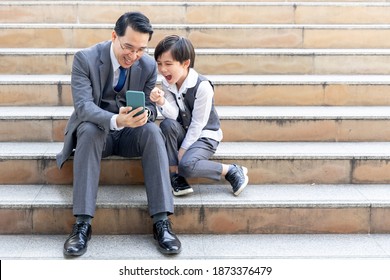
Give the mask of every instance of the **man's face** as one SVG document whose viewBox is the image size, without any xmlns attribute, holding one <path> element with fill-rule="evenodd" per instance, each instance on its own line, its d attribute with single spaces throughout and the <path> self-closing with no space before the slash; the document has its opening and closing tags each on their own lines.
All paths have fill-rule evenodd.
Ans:
<svg viewBox="0 0 390 280">
<path fill-rule="evenodd" d="M 113 48 L 115 56 L 122 67 L 127 68 L 132 67 L 133 63 L 140 59 L 145 52 L 147 52 L 147 46 L 149 39 L 149 33 L 142 33 L 135 31 L 130 27 L 127 27 L 125 34 L 121 37 L 118 36 L 115 31 L 112 32 L 112 36 Z"/>
</svg>

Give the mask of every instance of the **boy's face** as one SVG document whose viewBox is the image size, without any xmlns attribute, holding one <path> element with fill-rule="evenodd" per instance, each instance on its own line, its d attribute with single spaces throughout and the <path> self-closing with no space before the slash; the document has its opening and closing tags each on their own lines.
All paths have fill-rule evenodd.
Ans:
<svg viewBox="0 0 390 280">
<path fill-rule="evenodd" d="M 171 54 L 171 51 L 167 51 L 162 54 L 157 60 L 158 70 L 160 74 L 164 76 L 164 77 L 170 85 L 176 84 L 179 89 L 187 76 L 190 62 L 189 60 L 185 61 L 182 63 L 176 60 L 174 60 Z"/>
</svg>

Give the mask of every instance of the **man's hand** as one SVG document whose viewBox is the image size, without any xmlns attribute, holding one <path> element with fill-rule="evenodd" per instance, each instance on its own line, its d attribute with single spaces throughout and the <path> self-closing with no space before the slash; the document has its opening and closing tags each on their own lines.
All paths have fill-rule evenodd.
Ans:
<svg viewBox="0 0 390 280">
<path fill-rule="evenodd" d="M 118 116 L 116 120 L 118 128 L 119 127 L 129 127 L 133 128 L 137 127 L 142 126 L 147 122 L 148 118 L 148 114 L 146 110 L 141 114 L 137 116 L 133 116 L 136 114 L 141 111 L 142 111 L 142 107 L 137 108 L 133 111 L 131 113 L 132 107 L 121 107 Z"/>
</svg>

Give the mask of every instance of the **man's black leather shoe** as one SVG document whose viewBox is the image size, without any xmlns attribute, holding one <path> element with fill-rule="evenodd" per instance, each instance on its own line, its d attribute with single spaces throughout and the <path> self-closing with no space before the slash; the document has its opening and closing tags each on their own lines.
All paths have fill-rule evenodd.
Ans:
<svg viewBox="0 0 390 280">
<path fill-rule="evenodd" d="M 63 251 L 65 255 L 70 256 L 80 256 L 84 254 L 87 250 L 87 244 L 91 237 L 92 230 L 91 225 L 85 222 L 81 222 L 73 225 L 73 229 L 72 232 L 67 239 L 64 244 L 64 249 Z"/>
<path fill-rule="evenodd" d="M 157 240 L 159 246 L 158 248 L 161 253 L 166 254 L 175 254 L 180 253 L 181 249 L 181 243 L 177 237 L 172 231 L 171 224 L 169 219 L 168 219 L 156 222 L 153 226 L 153 231 L 154 239 Z"/>
</svg>

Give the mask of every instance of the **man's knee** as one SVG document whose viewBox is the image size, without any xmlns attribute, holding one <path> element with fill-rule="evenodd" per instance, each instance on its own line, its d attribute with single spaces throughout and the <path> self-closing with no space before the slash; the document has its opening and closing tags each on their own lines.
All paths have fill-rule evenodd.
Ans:
<svg viewBox="0 0 390 280">
<path fill-rule="evenodd" d="M 164 144 L 165 142 L 164 136 L 161 131 L 161 130 L 156 124 L 152 123 L 146 123 L 142 128 L 142 140 L 140 141 L 151 141 L 158 142 L 162 141 L 163 145 L 166 145 Z"/>
<path fill-rule="evenodd" d="M 104 141 L 106 134 L 103 130 L 96 125 L 92 123 L 88 122 L 82 122 L 77 129 L 77 138 L 78 140 L 83 139 L 92 139 L 89 141 L 98 141 L 96 140 Z"/>
</svg>

